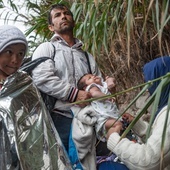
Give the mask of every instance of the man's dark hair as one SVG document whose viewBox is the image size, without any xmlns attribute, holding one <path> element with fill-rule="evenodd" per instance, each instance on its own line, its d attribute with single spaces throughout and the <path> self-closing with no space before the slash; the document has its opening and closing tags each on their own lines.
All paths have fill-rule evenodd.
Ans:
<svg viewBox="0 0 170 170">
<path fill-rule="evenodd" d="M 60 10 L 67 9 L 70 13 L 73 18 L 73 14 L 67 6 L 61 3 L 57 3 L 59 4 L 53 4 L 50 8 L 47 14 L 47 16 L 48 24 L 51 25 L 52 23 L 51 11 L 54 9 L 62 9 Z"/>
</svg>

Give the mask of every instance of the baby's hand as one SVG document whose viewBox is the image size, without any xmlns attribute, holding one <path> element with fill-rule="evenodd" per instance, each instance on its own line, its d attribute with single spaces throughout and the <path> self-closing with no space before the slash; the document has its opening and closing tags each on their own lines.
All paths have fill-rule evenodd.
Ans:
<svg viewBox="0 0 170 170">
<path fill-rule="evenodd" d="M 108 88 L 110 92 L 114 92 L 115 90 L 116 85 L 116 81 L 115 78 L 107 76 L 106 75 L 106 79 L 105 80 L 107 84 Z"/>
</svg>

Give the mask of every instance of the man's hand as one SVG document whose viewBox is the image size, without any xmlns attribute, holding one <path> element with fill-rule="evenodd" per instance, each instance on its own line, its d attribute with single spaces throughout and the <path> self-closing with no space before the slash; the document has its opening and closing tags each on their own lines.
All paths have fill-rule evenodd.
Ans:
<svg viewBox="0 0 170 170">
<path fill-rule="evenodd" d="M 92 97 L 90 93 L 82 90 L 79 90 L 76 100 L 77 101 L 83 101 L 91 98 Z M 84 107 L 88 105 L 90 103 L 88 102 L 84 102 L 86 103 L 77 104 L 81 107 Z"/>
</svg>

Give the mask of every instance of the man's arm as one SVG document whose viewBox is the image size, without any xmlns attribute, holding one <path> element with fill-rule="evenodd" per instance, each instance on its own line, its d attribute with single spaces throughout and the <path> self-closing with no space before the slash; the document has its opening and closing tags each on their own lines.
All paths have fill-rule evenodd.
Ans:
<svg viewBox="0 0 170 170">
<path fill-rule="evenodd" d="M 39 89 L 45 93 L 54 97 L 61 100 L 65 101 L 69 101 L 71 102 L 75 101 L 78 91 L 78 89 L 77 89 L 70 84 L 67 80 L 64 80 L 60 78 L 55 67 L 55 63 L 53 60 L 49 59 L 37 66 L 32 72 L 32 77 L 34 81 L 38 88 Z M 45 56 L 48 57 L 52 57 L 53 55 L 54 49 L 51 43 L 47 42 L 42 44 L 41 44 L 34 52 L 32 60 Z"/>
</svg>

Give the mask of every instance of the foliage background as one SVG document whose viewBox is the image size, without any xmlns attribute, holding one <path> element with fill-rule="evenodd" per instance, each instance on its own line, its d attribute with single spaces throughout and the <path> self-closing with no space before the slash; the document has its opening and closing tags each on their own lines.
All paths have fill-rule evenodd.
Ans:
<svg viewBox="0 0 170 170">
<path fill-rule="evenodd" d="M 169 0 L 150 0 L 152 1 L 144 0 L 90 0 L 86 1 L 82 0 L 70 0 L 66 1 L 58 0 L 28 0 L 22 1 L 8 0 L 9 7 L 7 9 L 3 0 L 0 0 L 0 7 L 4 9 L 1 15 L 5 13 L 5 21 L 13 20 L 21 22 L 27 26 L 26 36 L 28 36 L 30 48 L 30 54 L 40 42 L 49 40 L 52 35 L 48 29 L 46 18 L 46 14 L 51 4 L 61 2 L 67 4 L 72 10 L 76 22 L 76 26 L 74 32 L 75 36 L 82 40 L 84 43 L 84 49 L 87 50 L 93 54 L 104 76 L 105 75 L 114 76 L 117 81 L 117 91 L 121 91 L 137 85 L 143 82 L 142 72 L 142 68 L 145 63 L 155 58 L 165 55 L 170 55 L 170 4 Z M 123 94 L 118 97 L 118 103 L 125 103 L 134 97 L 141 89 L 140 88 Z M 24 14 L 22 11 L 24 8 Z"/>
<path fill-rule="evenodd" d="M 51 4 L 62 2 L 66 3 L 71 9 L 75 17 L 76 25 L 74 32 L 75 36 L 84 42 L 84 50 L 87 50 L 93 54 L 104 76 L 107 75 L 115 77 L 118 83 L 117 86 L 118 95 L 117 100 L 120 105 L 128 103 L 127 104 L 122 114 L 136 102 L 140 96 L 144 94 L 151 83 L 151 82 L 143 84 L 142 68 L 144 64 L 155 58 L 162 56 L 170 56 L 170 0 L 88 0 L 70 0 L 66 1 L 58 0 L 7 0 L 0 0 L 0 7 L 2 10 L 0 17 L 5 16 L 4 21 L 7 22 L 12 20 L 14 21 L 20 22 L 28 28 L 25 32 L 29 41 L 30 51 L 29 56 L 37 46 L 44 41 L 48 41 L 52 35 L 48 29 L 46 18 L 46 14 Z M 148 108 L 152 105 L 151 118 L 150 116 L 148 131 L 146 137 L 146 141 L 149 136 L 159 101 L 162 89 L 170 82 L 170 73 L 165 76 L 158 79 L 162 81 L 161 82 L 158 88 L 138 113 L 135 119 L 128 127 L 122 136 L 125 136 L 139 118 L 145 114 Z M 165 122 L 162 138 L 161 151 L 161 160 L 160 169 L 163 169 L 163 156 L 166 128 L 167 130 L 167 122 Z M 169 97 L 167 112 L 167 121 L 170 108 L 170 99 Z M 9 7 L 6 7 L 6 2 L 8 3 Z"/>
</svg>

